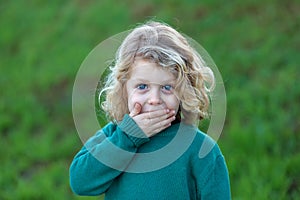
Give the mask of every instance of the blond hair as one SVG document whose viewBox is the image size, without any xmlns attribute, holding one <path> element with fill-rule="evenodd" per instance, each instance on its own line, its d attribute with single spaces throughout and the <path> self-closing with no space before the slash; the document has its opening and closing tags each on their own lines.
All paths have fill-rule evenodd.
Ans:
<svg viewBox="0 0 300 200">
<path fill-rule="evenodd" d="M 99 96 L 99 100 L 102 93 L 106 93 L 105 101 L 101 105 L 103 110 L 106 111 L 109 118 L 116 121 L 121 121 L 124 115 L 129 113 L 127 102 L 126 83 L 130 77 L 132 65 L 137 57 L 149 60 L 154 62 L 158 65 L 174 74 L 176 80 L 175 93 L 180 101 L 180 108 L 177 117 L 182 118 L 187 123 L 193 123 L 195 119 L 202 119 L 208 116 L 208 110 L 210 102 L 209 93 L 213 90 L 215 83 L 215 79 L 212 70 L 206 64 L 202 58 L 188 42 L 187 38 L 168 25 L 160 22 L 150 21 L 133 29 L 123 41 L 117 52 L 114 65 L 110 67 L 111 73 L 108 75 L 106 83 Z"/>
</svg>

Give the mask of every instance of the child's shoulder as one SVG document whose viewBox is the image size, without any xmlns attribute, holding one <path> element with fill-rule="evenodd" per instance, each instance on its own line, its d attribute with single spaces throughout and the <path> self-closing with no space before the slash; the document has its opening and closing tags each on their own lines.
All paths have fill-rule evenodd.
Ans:
<svg viewBox="0 0 300 200">
<path fill-rule="evenodd" d="M 193 142 L 190 147 L 192 151 L 196 154 L 198 158 L 202 159 L 203 158 L 208 157 L 216 159 L 218 156 L 222 156 L 222 153 L 219 146 L 215 140 L 212 137 L 198 129 L 197 130 Z"/>
<path fill-rule="evenodd" d="M 106 137 L 110 137 L 116 130 L 117 128 L 117 124 L 113 123 L 114 122 L 110 122 L 108 123 L 96 133 L 96 135 L 104 133 L 106 136 Z"/>
</svg>

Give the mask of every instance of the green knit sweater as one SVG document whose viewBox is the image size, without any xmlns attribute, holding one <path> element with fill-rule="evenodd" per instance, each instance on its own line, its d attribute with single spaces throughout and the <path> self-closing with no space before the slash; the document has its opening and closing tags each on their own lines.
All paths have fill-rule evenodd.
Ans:
<svg viewBox="0 0 300 200">
<path fill-rule="evenodd" d="M 125 115 L 123 121 L 118 125 L 110 123 L 88 140 L 84 146 L 75 157 L 70 166 L 70 184 L 73 192 L 79 195 L 87 195 L 91 196 L 98 195 L 105 193 L 105 199 L 122 200 L 138 200 L 142 199 L 149 200 L 164 200 L 213 199 L 213 200 L 220 199 L 225 200 L 230 198 L 230 188 L 228 172 L 224 158 L 218 146 L 209 137 L 198 130 L 182 123 L 175 124 L 159 133 L 151 138 L 147 138 L 131 117 Z M 205 157 L 199 158 L 199 151 L 205 138 L 214 146 Z"/>
</svg>

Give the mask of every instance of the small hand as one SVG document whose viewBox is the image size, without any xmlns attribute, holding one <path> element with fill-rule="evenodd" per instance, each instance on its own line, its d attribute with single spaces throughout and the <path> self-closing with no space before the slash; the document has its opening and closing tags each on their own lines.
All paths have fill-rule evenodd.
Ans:
<svg viewBox="0 0 300 200">
<path fill-rule="evenodd" d="M 172 121 L 175 120 L 175 111 L 173 110 L 171 111 L 167 109 L 158 110 L 140 114 L 142 107 L 139 103 L 136 103 L 132 111 L 130 112 L 129 116 L 133 118 L 133 119 L 146 135 L 147 137 L 151 137 L 168 127 L 170 126 Z"/>
</svg>

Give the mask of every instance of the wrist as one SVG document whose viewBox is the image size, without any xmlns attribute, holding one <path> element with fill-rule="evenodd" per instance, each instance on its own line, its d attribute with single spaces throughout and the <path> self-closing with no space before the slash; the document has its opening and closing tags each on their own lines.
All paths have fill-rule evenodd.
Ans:
<svg viewBox="0 0 300 200">
<path fill-rule="evenodd" d="M 150 140 L 143 131 L 136 123 L 128 114 L 125 114 L 122 121 L 118 124 L 119 128 L 124 132 L 135 145 L 136 146 L 138 147 L 147 142 Z"/>
</svg>

